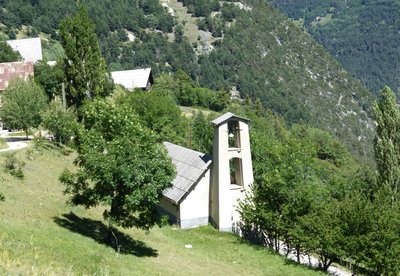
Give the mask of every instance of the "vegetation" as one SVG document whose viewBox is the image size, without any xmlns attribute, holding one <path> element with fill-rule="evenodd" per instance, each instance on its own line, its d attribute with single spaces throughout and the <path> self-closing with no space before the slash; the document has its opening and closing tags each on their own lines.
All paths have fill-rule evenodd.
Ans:
<svg viewBox="0 0 400 276">
<path fill-rule="evenodd" d="M 4 149 L 8 148 L 8 145 L 5 139 L 4 138 L 0 138 L 0 149 Z"/>
<path fill-rule="evenodd" d="M 15 151 L 11 153 L 6 153 L 5 156 L 4 168 L 12 175 L 18 178 L 21 178 L 21 180 L 24 176 L 23 170 L 22 170 L 25 165 L 25 162 L 22 161 L 17 159 Z"/>
<path fill-rule="evenodd" d="M 76 153 L 67 156 L 62 154 L 59 150 L 47 149 L 41 154 L 36 155 L 34 161 L 27 161 L 29 167 L 23 180 L 17 179 L 0 170 L 0 188 L 5 196 L 5 201 L 0 203 L 1 212 L 0 217 L 0 274 L 7 274 L 159 274 L 168 275 L 213 274 L 217 271 L 226 274 L 240 274 L 249 273 L 253 275 L 318 275 L 322 274 L 286 261 L 282 258 L 260 247 L 248 245 L 234 235 L 221 233 L 209 227 L 189 230 L 182 230 L 169 226 L 161 228 L 153 228 L 150 232 L 133 228 L 125 229 L 117 227 L 114 231 L 121 242 L 120 255 L 103 240 L 108 228 L 102 221 L 103 206 L 87 210 L 79 206 L 70 206 L 65 204 L 66 197 L 63 193 L 64 186 L 59 184 L 57 180 L 59 175 L 65 168 L 74 169 L 73 162 Z M 25 149 L 16 155 L 21 159 L 25 158 Z M 0 154 L 0 163 L 4 163 L 4 154 Z M 186 249 L 184 244 L 191 244 L 194 248 Z"/>
<path fill-rule="evenodd" d="M 251 191 L 241 206 L 244 235 L 277 251 L 284 245 L 287 252 L 295 251 L 299 262 L 302 253 L 318 255 L 321 268 L 326 271 L 333 262 L 347 263 L 355 273 L 384 275 L 400 272 L 400 235 L 400 206 L 398 201 L 399 149 L 397 131 L 400 117 L 394 94 L 386 87 L 374 109 L 377 128 L 375 143 L 376 169 L 351 155 L 351 151 L 363 157 L 370 157 L 374 128 L 370 116 L 372 100 L 368 91 L 335 63 L 322 48 L 266 3 L 247 0 L 244 7 L 205 1 L 184 1 L 189 11 L 207 17 L 214 11 L 222 10 L 206 28 L 216 25 L 222 26 L 216 34 L 223 36 L 209 55 L 196 56 L 183 35 L 183 26 L 174 26 L 175 38 L 173 42 L 154 30 L 162 18 L 154 15 L 164 13 L 157 1 L 138 1 L 133 9 L 144 16 L 134 19 L 150 28 L 144 32 L 137 31 L 139 39 L 131 42 L 126 37 L 126 29 L 106 30 L 106 34 L 118 38 L 118 48 L 110 42 L 109 50 L 116 48 L 113 67 L 121 66 L 123 60 L 134 64 L 155 63 L 159 72 L 174 72 L 159 75 L 150 94 L 136 91 L 128 95 L 121 87 L 109 98 L 104 97 L 111 88 L 107 86 L 106 72 L 94 32 L 95 28 L 86 10 L 81 7 L 74 18 L 70 17 L 61 24 L 60 35 L 65 54 L 64 71 L 59 77 L 67 80 L 70 109 L 65 109 L 57 99 L 51 103 L 48 109 L 40 113 L 43 123 L 55 136 L 57 148 L 69 142 L 78 152 L 71 157 L 64 157 L 69 163 L 58 179 L 64 184 L 69 203 L 76 212 L 53 213 L 66 208 L 63 203 L 46 199 L 54 223 L 33 223 L 35 236 L 62 227 L 62 234 L 55 239 L 55 246 L 36 237 L 42 252 L 49 248 L 63 253 L 45 255 L 43 263 L 53 260 L 57 263 L 56 272 L 65 272 L 64 264 L 69 259 L 77 273 L 101 273 L 110 268 L 109 246 L 115 249 L 124 262 L 132 261 L 132 256 L 156 256 L 154 249 L 132 239 L 127 233 L 142 234 L 138 229 L 123 230 L 118 227 L 148 229 L 165 222 L 155 210 L 163 190 L 169 187 L 174 176 L 173 166 L 160 142 L 167 140 L 210 153 L 212 148 L 212 130 L 209 121 L 220 113 L 229 111 L 251 119 L 251 141 L 255 180 Z M 61 237 L 69 231 L 78 234 L 83 244 L 97 243 L 95 260 L 90 259 L 91 267 L 70 255 Z M 17 217 L 13 223 L 0 223 L 8 240 L 19 243 L 27 228 L 25 220 Z M 39 84 L 28 83 L 33 91 L 42 83 L 48 94 L 57 94 L 57 81 L 46 78 L 47 66 L 39 65 Z M 243 271 L 230 261 L 226 273 L 243 272 L 266 273 L 249 261 Z M 213 109 L 204 114 L 200 111 L 189 117 L 182 116 L 178 105 Z M 204 240 L 204 235 L 220 235 L 206 228 L 179 233 L 194 233 L 194 240 Z M 231 100 L 228 93 L 233 85 L 245 100 Z M 7 14 L 23 0 L 14 5 L 6 1 L 0 16 Z M 6 157 L 9 170 L 16 170 L 17 158 Z M 145 272 L 159 272 L 160 262 L 149 268 L 147 259 Z M 115 272 L 123 274 L 125 268 L 118 259 L 112 261 L 119 265 Z M 31 252 L 17 252 L 29 258 L 25 266 L 31 267 Z M 102 214 L 108 225 L 94 219 L 105 209 Z M 57 195 L 56 175 L 52 175 L 52 186 Z M 40 156 L 29 165 L 31 173 L 35 164 L 40 164 Z M 168 264 L 163 271 L 175 268 L 169 256 Z M 211 254 L 212 263 L 219 262 L 214 250 Z M 8 100 L 5 93 L 5 102 L 0 111 L 5 113 Z M 171 227 L 156 233 L 174 233 Z M 13 254 L 14 247 L 5 251 L 6 257 Z M 169 51 L 168 55 L 159 54 L 160 49 Z M 46 1 L 31 4 L 32 9 Z M 240 254 L 240 262 L 246 259 L 245 254 Z M 204 250 L 201 260 L 210 253 Z M 7 173 L 2 180 L 11 181 Z M 164 31 L 173 31 L 167 24 Z M 31 20 L 21 16 L 20 21 Z M 81 206 L 92 210 L 84 212 Z M 28 126 L 39 123 L 39 119 Z"/>
<path fill-rule="evenodd" d="M 387 188 L 394 200 L 399 199 L 400 163 L 400 158 L 399 154 L 400 146 L 400 138 L 399 134 L 400 124 L 400 111 L 397 105 L 395 94 L 386 86 L 381 93 L 379 102 L 375 106 L 375 119 L 377 123 L 377 136 L 376 134 L 374 149 L 379 179 L 379 183 Z"/>
<path fill-rule="evenodd" d="M 393 0 L 381 1 L 368 1 L 363 0 L 351 1 L 329 0 L 330 1 L 318 0 L 314 1 L 296 0 L 283 1 L 275 0 L 270 0 L 271 4 L 295 20 L 301 19 L 304 23 L 303 27 L 337 59 L 343 67 L 359 79 L 372 91 L 377 94 L 384 85 L 392 86 L 397 93 L 399 89 L 399 74 L 395 73 L 399 70 L 399 54 L 397 49 L 399 42 L 398 34 L 400 6 L 398 2 Z"/>
<path fill-rule="evenodd" d="M 298 257 L 304 252 L 318 255 L 321 268 L 325 270 L 334 262 L 350 262 L 353 272 L 380 275 L 400 272 L 400 263 L 397 255 L 400 251 L 400 237 L 397 230 L 400 224 L 397 184 L 398 180 L 398 156 L 397 149 L 398 109 L 395 96 L 386 86 L 375 108 L 375 117 L 378 124 L 375 151 L 378 173 L 377 175 L 369 168 L 353 159 L 339 143 L 320 130 L 294 126 L 289 131 L 280 125 L 275 129 L 254 127 L 252 133 L 252 145 L 255 181 L 246 201 L 242 203 L 242 214 L 245 224 L 244 232 L 251 237 L 257 236 L 260 242 L 277 251 L 284 246 L 288 252 L 295 251 Z"/>
<path fill-rule="evenodd" d="M 73 105 L 79 108 L 87 98 L 92 98 L 99 95 L 103 96 L 107 93 L 106 88 L 106 68 L 105 62 L 101 55 L 100 50 L 95 32 L 95 26 L 89 17 L 86 9 L 82 5 L 74 17 L 65 19 L 60 25 L 60 29 L 61 43 L 65 51 L 66 56 L 64 62 L 64 69 L 66 80 L 66 94 L 68 105 Z"/>
<path fill-rule="evenodd" d="M 60 178 L 61 182 L 66 185 L 66 193 L 70 194 L 70 202 L 75 205 L 82 205 L 87 208 L 96 206 L 100 204 L 110 207 L 103 213 L 104 219 L 110 224 L 108 240 L 112 240 L 113 236 L 111 225 L 115 224 L 124 227 L 136 227 L 148 229 L 156 223 L 161 223 L 155 207 L 159 202 L 163 190 L 170 186 L 174 177 L 174 169 L 170 160 L 167 156 L 165 148 L 156 143 L 155 135 L 148 129 L 142 126 L 138 117 L 131 108 L 126 105 L 118 105 L 102 100 L 96 100 L 85 105 L 82 112 L 85 119 L 83 123 L 84 128 L 77 131 L 75 139 L 78 155 L 76 163 L 79 167 L 78 172 L 64 171 Z"/>
<path fill-rule="evenodd" d="M 50 132 L 53 136 L 54 141 L 60 144 L 68 145 L 71 144 L 71 139 L 74 135 L 78 127 L 77 116 L 74 108 L 65 109 L 61 102 L 57 99 L 51 102 L 50 101 L 48 108 L 44 110 L 41 114 L 42 123 L 41 125 Z"/>
<path fill-rule="evenodd" d="M 193 81 L 194 90 L 185 89 L 179 100 L 181 105 L 203 105 L 214 110 L 221 110 L 227 105 L 223 102 L 231 88 L 235 86 L 243 98 L 249 97 L 254 101 L 258 99 L 265 109 L 269 109 L 285 118 L 288 124 L 303 123 L 326 130 L 344 143 L 353 152 L 359 156 L 372 159 L 373 153 L 370 145 L 374 135 L 371 118 L 372 110 L 372 96 L 360 83 L 347 73 L 312 39 L 293 24 L 284 16 L 263 2 L 250 0 L 244 1 L 241 6 L 228 0 L 221 5 L 218 1 L 181 1 L 193 16 L 198 15 L 200 29 L 211 31 L 213 38 L 190 27 L 193 33 L 187 34 L 188 27 L 183 25 L 182 18 L 172 18 L 167 9 L 161 7 L 159 1 L 114 1 L 112 6 L 106 1 L 85 0 L 81 3 L 88 7 L 90 19 L 95 23 L 95 32 L 99 38 L 100 50 L 111 71 L 151 66 L 155 76 L 165 73 L 184 71 Z M 31 1 L 25 0 L 18 1 L 4 0 L 0 18 L 7 28 L 20 29 L 21 24 L 27 24 L 37 30 L 51 35 L 47 48 L 57 44 L 53 41 L 60 38 L 56 31 L 61 20 L 77 11 L 75 3 L 58 0 L 49 4 L 48 0 Z M 211 93 L 206 88 L 217 91 L 217 107 L 198 98 Z M 48 94 L 57 94 L 61 89 L 59 80 L 45 88 Z M 186 36 L 200 40 L 192 39 L 190 44 Z M 41 74 L 42 84 L 46 74 Z"/>
<path fill-rule="evenodd" d="M 235 85 L 244 99 L 247 95 L 254 101 L 259 98 L 264 107 L 284 117 L 289 124 L 298 123 L 303 123 L 326 130 L 344 143 L 351 151 L 356 153 L 360 156 L 368 156 L 372 159 L 371 143 L 373 136 L 373 130 L 371 117 L 373 98 L 368 90 L 343 69 L 311 37 L 306 35 L 284 16 L 266 4 L 249 0 L 244 2 L 251 7 L 251 11 L 242 10 L 235 18 L 235 22 L 225 31 L 223 40 L 210 54 L 200 58 L 201 71 L 199 79 L 201 85 L 217 90 L 222 89 L 229 90 Z"/>
<path fill-rule="evenodd" d="M 65 75 L 63 66 L 63 62 L 60 60 L 55 66 L 51 66 L 44 62 L 40 61 L 34 65 L 34 81 L 42 86 L 46 93 L 49 99 L 53 99 L 57 96 L 61 96 L 62 92 L 62 84 L 64 81 Z"/>
<path fill-rule="evenodd" d="M 46 106 L 48 100 L 42 88 L 32 81 L 24 81 L 18 78 L 15 82 L 11 83 L 7 89 L 2 94 L 2 106 L 0 109 L 0 118 L 8 128 L 17 129 L 23 129 L 27 137 L 29 128 L 38 126 L 41 122 L 40 113 L 42 109 Z"/>
<path fill-rule="evenodd" d="M 21 57 L 19 53 L 15 51 L 5 42 L 0 42 L 0 62 L 9 62 L 20 61 L 21 59 Z"/>
</svg>

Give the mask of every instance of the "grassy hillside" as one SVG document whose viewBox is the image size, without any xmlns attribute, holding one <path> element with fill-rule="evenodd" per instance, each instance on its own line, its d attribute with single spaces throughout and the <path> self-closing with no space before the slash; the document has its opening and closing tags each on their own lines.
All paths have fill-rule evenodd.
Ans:
<svg viewBox="0 0 400 276">
<path fill-rule="evenodd" d="M 355 1 L 325 0 L 308 1 L 304 0 L 269 0 L 272 4 L 290 17 L 296 20 L 302 19 L 304 28 L 334 56 L 339 60 L 343 67 L 358 78 L 374 92 L 378 93 L 386 83 L 396 91 L 400 88 L 400 58 L 399 45 L 400 39 L 398 32 L 400 25 L 400 2 L 393 0 L 359 0 Z"/>
<path fill-rule="evenodd" d="M 62 187 L 57 177 L 64 168 L 71 168 L 74 155 L 65 156 L 57 150 L 42 150 L 42 154 L 28 149 L 18 152 L 18 158 L 26 162 L 24 180 L 19 180 L 5 172 L 4 165 L 5 153 L 0 153 L 0 192 L 4 193 L 6 200 L 0 203 L 0 274 L 16 275 L 20 274 L 73 275 L 97 274 L 104 275 L 192 275 L 315 275 L 321 274 L 303 267 L 287 262 L 281 257 L 273 255 L 266 249 L 248 245 L 232 234 L 220 233 L 209 227 L 190 230 L 180 230 L 171 226 L 152 229 L 149 233 L 134 229 L 127 230 L 119 229 L 115 232 L 121 242 L 121 253 L 117 254 L 114 248 L 106 244 L 103 238 L 107 229 L 101 218 L 102 208 L 91 210 L 66 205 Z M 185 244 L 191 244 L 194 248 L 186 249 Z"/>
</svg>

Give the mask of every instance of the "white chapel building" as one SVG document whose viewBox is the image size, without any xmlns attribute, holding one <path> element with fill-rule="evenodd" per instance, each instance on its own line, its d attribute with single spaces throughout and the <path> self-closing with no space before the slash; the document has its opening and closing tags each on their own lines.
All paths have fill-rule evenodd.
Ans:
<svg viewBox="0 0 400 276">
<path fill-rule="evenodd" d="M 237 232 L 240 221 L 240 215 L 237 208 L 239 200 L 244 200 L 245 194 L 254 181 L 250 147 L 249 126 L 249 120 L 231 113 L 227 113 L 212 121 L 214 128 L 213 157 L 202 153 L 167 142 L 163 143 L 175 166 L 177 174 L 172 186 L 164 191 L 160 206 L 163 212 L 169 215 L 171 221 L 183 228 L 192 228 L 210 223 L 221 231 Z"/>
</svg>

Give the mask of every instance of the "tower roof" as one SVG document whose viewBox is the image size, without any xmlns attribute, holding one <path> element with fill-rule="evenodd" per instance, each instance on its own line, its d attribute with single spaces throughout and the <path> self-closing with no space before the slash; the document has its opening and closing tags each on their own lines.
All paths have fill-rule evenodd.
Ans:
<svg viewBox="0 0 400 276">
<path fill-rule="evenodd" d="M 237 120 L 238 121 L 242 121 L 246 123 L 249 123 L 250 121 L 249 119 L 242 117 L 236 115 L 230 112 L 228 112 L 223 115 L 215 119 L 211 122 L 214 126 L 218 126 L 228 121 L 233 121 Z"/>
<path fill-rule="evenodd" d="M 168 142 L 164 142 L 164 146 L 165 146 L 172 161 L 176 169 L 176 176 L 172 183 L 172 187 L 169 188 L 163 191 L 163 195 L 173 202 L 175 203 L 179 203 L 183 197 L 191 191 L 191 190 L 198 182 L 203 175 L 209 168 L 212 162 L 212 157 L 206 154 L 199 152 L 180 146 Z"/>
</svg>

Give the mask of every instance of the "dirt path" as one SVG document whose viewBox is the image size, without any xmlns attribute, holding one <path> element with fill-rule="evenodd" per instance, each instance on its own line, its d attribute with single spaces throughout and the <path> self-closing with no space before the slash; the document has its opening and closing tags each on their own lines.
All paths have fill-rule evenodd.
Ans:
<svg viewBox="0 0 400 276">
<path fill-rule="evenodd" d="M 319 261 L 318 259 L 312 256 L 308 257 L 307 255 L 301 253 L 300 258 L 300 263 L 306 265 L 314 267 L 318 267 Z M 328 270 L 329 275 L 340 276 L 349 276 L 353 275 L 350 272 L 343 269 L 335 266 L 336 265 L 331 265 Z M 279 254 L 285 256 L 286 254 L 286 250 L 284 245 L 281 241 L 280 243 L 280 247 Z M 289 253 L 288 258 L 288 259 L 292 260 L 296 262 L 297 261 L 297 257 L 295 253 Z"/>
<path fill-rule="evenodd" d="M 16 150 L 22 149 L 27 147 L 28 145 L 28 143 L 27 142 L 15 141 L 13 142 L 7 142 L 8 146 L 9 147 L 5 149 L 1 149 L 0 152 L 2 152 Z"/>
</svg>

